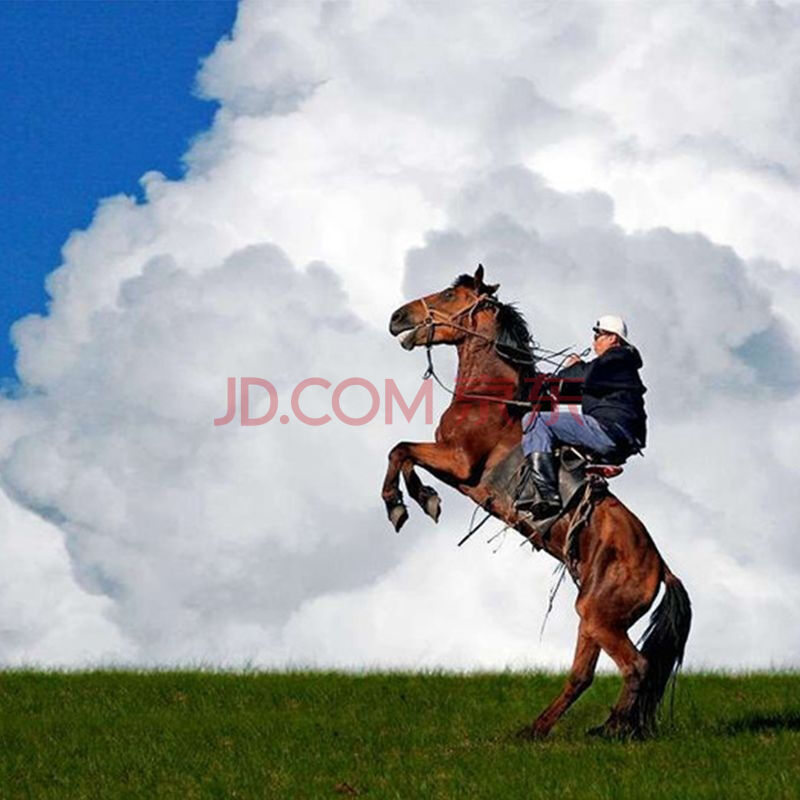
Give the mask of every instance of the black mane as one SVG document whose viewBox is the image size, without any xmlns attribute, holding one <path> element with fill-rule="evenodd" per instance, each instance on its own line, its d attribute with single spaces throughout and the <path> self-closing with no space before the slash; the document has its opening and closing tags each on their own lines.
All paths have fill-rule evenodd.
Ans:
<svg viewBox="0 0 800 800">
<path fill-rule="evenodd" d="M 533 364 L 534 358 L 532 340 L 528 325 L 523 315 L 514 304 L 507 304 L 496 301 L 498 311 L 497 315 L 498 329 L 498 340 L 504 339 L 524 356 L 519 359 Z"/>
<path fill-rule="evenodd" d="M 476 289 L 474 277 L 468 274 L 461 274 L 452 282 L 451 288 L 465 287 L 472 290 Z"/>
</svg>

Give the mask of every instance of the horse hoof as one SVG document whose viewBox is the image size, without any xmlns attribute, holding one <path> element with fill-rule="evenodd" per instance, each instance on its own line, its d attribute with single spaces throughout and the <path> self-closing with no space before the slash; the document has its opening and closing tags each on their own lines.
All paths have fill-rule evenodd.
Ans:
<svg viewBox="0 0 800 800">
<path fill-rule="evenodd" d="M 606 723 L 587 730 L 587 735 L 612 741 L 621 741 L 636 740 L 644 738 L 639 730 L 632 726 L 616 723 Z"/>
<path fill-rule="evenodd" d="M 438 523 L 441 511 L 441 503 L 440 498 L 437 493 L 433 492 L 426 500 L 424 506 L 424 510 L 427 515 L 432 518 L 434 522 Z"/>
<path fill-rule="evenodd" d="M 392 507 L 388 514 L 390 522 L 398 533 L 408 518 L 408 514 L 406 506 L 402 503 L 401 503 Z"/>
<path fill-rule="evenodd" d="M 527 725 L 517 731 L 515 735 L 516 738 L 523 741 L 543 741 L 547 736 L 548 732 L 540 729 L 535 725 Z"/>
</svg>

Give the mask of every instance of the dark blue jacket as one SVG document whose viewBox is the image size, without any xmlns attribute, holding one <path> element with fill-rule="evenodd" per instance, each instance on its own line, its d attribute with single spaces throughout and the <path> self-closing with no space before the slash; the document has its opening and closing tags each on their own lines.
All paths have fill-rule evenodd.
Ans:
<svg viewBox="0 0 800 800">
<path fill-rule="evenodd" d="M 646 443 L 646 418 L 643 396 L 646 391 L 638 372 L 643 364 L 639 351 L 631 345 L 620 345 L 610 349 L 590 362 L 580 362 L 557 372 L 558 376 L 576 381 L 582 380 L 582 410 L 584 414 L 594 416 L 617 445 L 626 449 L 642 449 Z M 567 385 L 561 394 L 575 396 L 575 386 Z"/>
</svg>

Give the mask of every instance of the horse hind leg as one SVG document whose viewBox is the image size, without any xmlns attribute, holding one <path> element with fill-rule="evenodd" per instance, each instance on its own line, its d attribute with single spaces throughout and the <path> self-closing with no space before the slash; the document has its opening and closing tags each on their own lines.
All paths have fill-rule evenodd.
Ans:
<svg viewBox="0 0 800 800">
<path fill-rule="evenodd" d="M 431 487 L 423 484 L 416 471 L 412 460 L 408 459 L 402 464 L 402 472 L 406 487 L 410 496 L 420 505 L 424 512 L 437 523 L 441 512 L 441 501 L 437 492 Z"/>
<path fill-rule="evenodd" d="M 579 628 L 575 655 L 569 676 L 562 691 L 531 725 L 524 728 L 518 733 L 520 737 L 530 739 L 543 739 L 570 707 L 592 683 L 600 650 L 600 647 L 591 634 L 586 623 L 582 621 Z"/>
<path fill-rule="evenodd" d="M 691 625 L 691 603 L 688 595 L 680 580 L 664 565 L 664 575 L 665 591 L 662 600 L 651 616 L 650 622 L 641 642 L 641 654 L 646 662 L 646 672 L 637 692 L 631 714 L 638 721 L 644 735 L 655 732 L 659 708 L 670 680 L 681 666 L 686 643 Z"/>
<path fill-rule="evenodd" d="M 653 613 L 640 650 L 633 644 L 627 634 L 627 627 L 631 622 L 630 616 L 625 626 L 599 622 L 593 629 L 595 639 L 614 661 L 622 673 L 624 682 L 620 697 L 604 725 L 593 731 L 605 735 L 642 738 L 656 732 L 658 710 L 669 681 L 681 664 L 690 628 L 692 615 L 690 599 L 681 581 L 670 572 L 666 565 L 662 565 L 665 590 L 662 600 Z M 653 599 L 651 595 L 642 609 L 648 607 Z"/>
<path fill-rule="evenodd" d="M 602 725 L 590 730 L 589 734 L 617 738 L 641 738 L 649 732 L 650 721 L 642 718 L 639 712 L 639 696 L 648 667 L 647 660 L 631 641 L 626 631 L 605 627 L 594 627 L 593 634 L 598 643 L 614 662 L 622 674 L 623 684 L 620 695 L 608 718 Z"/>
</svg>

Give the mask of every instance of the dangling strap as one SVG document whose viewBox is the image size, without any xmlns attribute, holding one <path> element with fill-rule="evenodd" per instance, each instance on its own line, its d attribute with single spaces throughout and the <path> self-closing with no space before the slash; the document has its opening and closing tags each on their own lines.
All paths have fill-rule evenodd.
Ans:
<svg viewBox="0 0 800 800">
<path fill-rule="evenodd" d="M 587 480 L 582 498 L 572 517 L 564 542 L 563 555 L 564 561 L 576 586 L 580 587 L 580 581 L 578 571 L 580 561 L 578 532 L 588 525 L 591 515 L 594 509 L 596 500 L 606 492 L 608 484 L 604 479 L 598 476 L 590 476 Z"/>
</svg>

